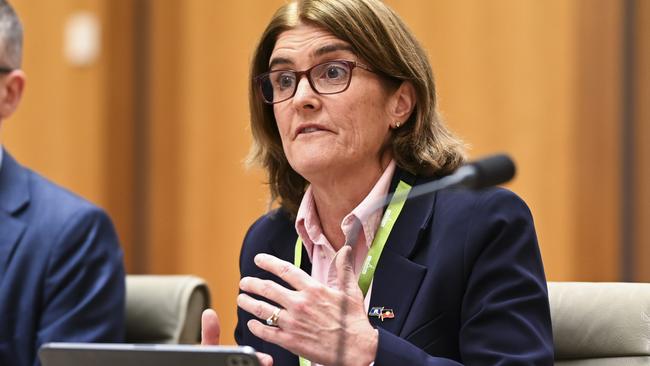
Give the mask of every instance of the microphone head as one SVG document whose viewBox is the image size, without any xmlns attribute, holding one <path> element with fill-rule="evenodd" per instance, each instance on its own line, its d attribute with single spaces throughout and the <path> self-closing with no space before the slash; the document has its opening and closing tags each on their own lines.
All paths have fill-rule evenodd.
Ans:
<svg viewBox="0 0 650 366">
<path fill-rule="evenodd" d="M 511 180 L 515 175 L 516 169 L 513 161 L 507 154 L 496 154 L 470 163 L 469 165 L 475 169 L 475 175 L 468 188 L 477 189 L 481 189 L 505 183 Z"/>
</svg>

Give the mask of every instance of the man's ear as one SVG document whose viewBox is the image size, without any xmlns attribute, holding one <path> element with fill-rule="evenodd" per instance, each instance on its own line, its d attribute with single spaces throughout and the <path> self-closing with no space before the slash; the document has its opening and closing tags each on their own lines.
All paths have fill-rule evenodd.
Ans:
<svg viewBox="0 0 650 366">
<path fill-rule="evenodd" d="M 11 116 L 17 108 L 21 100 L 26 80 L 26 76 L 22 70 L 14 70 L 4 76 L 0 76 L 0 118 L 5 119 Z"/>
<path fill-rule="evenodd" d="M 414 87 L 410 81 L 403 81 L 391 97 L 391 101 L 389 104 L 389 113 L 390 113 L 394 123 L 393 128 L 398 128 L 406 123 L 414 109 L 416 104 L 416 95 Z"/>
</svg>

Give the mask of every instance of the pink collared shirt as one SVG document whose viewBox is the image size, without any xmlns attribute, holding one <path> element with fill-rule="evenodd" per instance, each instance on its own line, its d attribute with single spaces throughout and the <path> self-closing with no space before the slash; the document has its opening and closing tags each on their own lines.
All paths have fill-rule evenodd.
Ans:
<svg viewBox="0 0 650 366">
<path fill-rule="evenodd" d="M 337 278 L 336 269 L 334 265 L 337 253 L 324 234 L 315 204 L 311 185 L 305 193 L 298 211 L 295 226 L 296 230 L 301 238 L 305 247 L 312 265 L 311 276 L 321 283 L 333 288 L 337 288 Z M 341 221 L 341 228 L 347 239 L 354 221 L 360 221 L 362 225 L 356 244 L 353 249 L 354 263 L 354 269 L 357 279 L 381 220 L 382 210 L 378 209 L 373 212 L 369 211 L 377 201 L 384 198 L 389 191 L 391 180 L 395 170 L 395 163 L 392 159 L 370 192 L 358 206 Z M 368 310 L 372 284 L 364 300 L 366 311 Z"/>
</svg>

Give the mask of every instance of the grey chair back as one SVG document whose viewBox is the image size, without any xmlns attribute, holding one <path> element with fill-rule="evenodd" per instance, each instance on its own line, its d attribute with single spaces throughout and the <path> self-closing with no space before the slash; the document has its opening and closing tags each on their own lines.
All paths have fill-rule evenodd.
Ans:
<svg viewBox="0 0 650 366">
<path fill-rule="evenodd" d="M 650 284 L 642 283 L 599 283 L 577 282 L 548 282 L 555 349 L 555 366 L 607 366 L 650 365 Z"/>
<path fill-rule="evenodd" d="M 188 275 L 128 275 L 126 279 L 126 343 L 153 343 L 194 344 L 200 342 L 201 320 L 201 312 L 210 306 L 210 295 L 208 287 L 205 281 L 199 277 Z"/>
</svg>

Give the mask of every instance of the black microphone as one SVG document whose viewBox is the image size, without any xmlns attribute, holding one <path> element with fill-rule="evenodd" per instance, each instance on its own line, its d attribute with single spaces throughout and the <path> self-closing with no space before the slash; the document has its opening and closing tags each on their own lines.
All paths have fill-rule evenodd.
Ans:
<svg viewBox="0 0 650 366">
<path fill-rule="evenodd" d="M 440 179 L 418 186 L 412 188 L 418 192 L 414 192 L 408 197 L 414 197 L 413 193 L 418 193 L 417 195 L 432 193 L 441 189 L 462 187 L 476 190 L 485 188 L 508 182 L 515 176 L 516 170 L 513 160 L 507 154 L 496 154 L 481 159 L 462 166 L 453 173 Z"/>
<path fill-rule="evenodd" d="M 471 184 L 465 185 L 469 188 L 474 189 L 481 189 L 505 183 L 513 179 L 516 173 L 515 165 L 512 159 L 506 154 L 497 154 L 482 159 L 468 165 L 468 168 L 473 167 L 475 171 L 473 182 Z"/>
<path fill-rule="evenodd" d="M 507 154 L 496 154 L 474 161 L 462 166 L 451 174 L 430 182 L 421 185 L 413 186 L 410 192 L 401 194 L 389 195 L 382 200 L 376 203 L 368 212 L 373 212 L 386 206 L 388 206 L 391 200 L 398 202 L 436 192 L 443 189 L 458 188 L 466 188 L 476 190 L 485 188 L 505 183 L 511 180 L 515 175 L 516 169 L 513 161 Z M 346 238 L 345 245 L 352 245 L 356 242 L 361 223 L 355 220 Z"/>
</svg>

